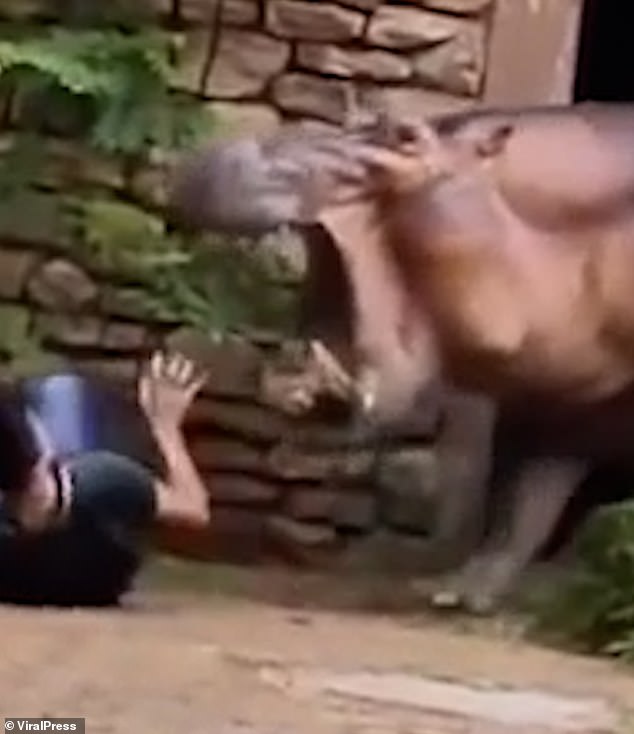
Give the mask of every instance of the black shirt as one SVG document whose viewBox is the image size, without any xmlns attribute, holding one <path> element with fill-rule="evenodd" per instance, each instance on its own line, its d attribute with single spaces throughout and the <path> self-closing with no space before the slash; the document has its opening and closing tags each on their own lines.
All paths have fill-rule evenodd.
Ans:
<svg viewBox="0 0 634 734">
<path fill-rule="evenodd" d="M 0 602 L 77 606 L 114 604 L 129 587 L 141 563 L 146 536 L 155 514 L 156 506 L 153 475 L 144 466 L 124 456 L 104 451 L 94 451 L 75 457 L 66 464 L 71 472 L 73 486 L 70 515 L 62 526 L 34 535 L 16 533 L 0 510 Z"/>
</svg>

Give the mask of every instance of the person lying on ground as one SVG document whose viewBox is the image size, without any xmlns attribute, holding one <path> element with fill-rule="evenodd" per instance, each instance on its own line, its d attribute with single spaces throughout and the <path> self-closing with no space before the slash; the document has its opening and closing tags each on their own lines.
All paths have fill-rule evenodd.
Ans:
<svg viewBox="0 0 634 734">
<path fill-rule="evenodd" d="M 185 414 L 207 378 L 183 355 L 158 353 L 150 359 L 138 382 L 138 400 L 165 462 L 165 479 L 155 476 L 148 468 L 125 456 L 105 450 L 82 452 L 64 460 L 40 448 L 46 444 L 45 427 L 26 406 L 17 389 L 7 391 L 0 399 L 0 602 L 60 606 L 100 606 L 117 604 L 130 588 L 142 562 L 149 535 L 155 523 L 185 523 L 200 527 L 209 521 L 208 494 L 188 450 L 181 430 Z"/>
</svg>

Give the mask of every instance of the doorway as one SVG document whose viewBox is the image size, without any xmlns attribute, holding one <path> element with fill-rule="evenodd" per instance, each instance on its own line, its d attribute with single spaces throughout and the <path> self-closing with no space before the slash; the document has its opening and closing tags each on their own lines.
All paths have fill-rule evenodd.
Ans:
<svg viewBox="0 0 634 734">
<path fill-rule="evenodd" d="M 589 100 L 611 102 L 634 102 L 634 4 L 625 0 L 585 0 L 580 32 L 578 60 L 574 91 L 574 101 L 579 102 Z"/>
</svg>

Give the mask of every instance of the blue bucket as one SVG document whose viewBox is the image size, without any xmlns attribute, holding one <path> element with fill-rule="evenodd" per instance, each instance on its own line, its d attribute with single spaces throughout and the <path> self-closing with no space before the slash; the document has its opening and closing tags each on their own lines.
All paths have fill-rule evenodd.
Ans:
<svg viewBox="0 0 634 734">
<path fill-rule="evenodd" d="M 104 382 L 71 373 L 59 373 L 25 380 L 21 387 L 26 405 L 36 415 L 46 432 L 53 452 L 61 458 L 96 450 L 107 450 L 130 457 L 154 468 L 160 466 L 159 453 L 144 415 L 135 401 L 128 398 L 123 392 Z"/>
</svg>

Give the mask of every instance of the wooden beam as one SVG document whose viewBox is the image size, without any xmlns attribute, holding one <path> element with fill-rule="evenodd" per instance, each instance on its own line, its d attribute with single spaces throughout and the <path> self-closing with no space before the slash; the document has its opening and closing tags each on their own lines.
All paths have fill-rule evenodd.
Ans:
<svg viewBox="0 0 634 734">
<path fill-rule="evenodd" d="M 488 105 L 554 104 L 571 102 L 573 98 L 583 0 L 498 0 L 493 14 L 487 78 L 482 102 Z"/>
</svg>

